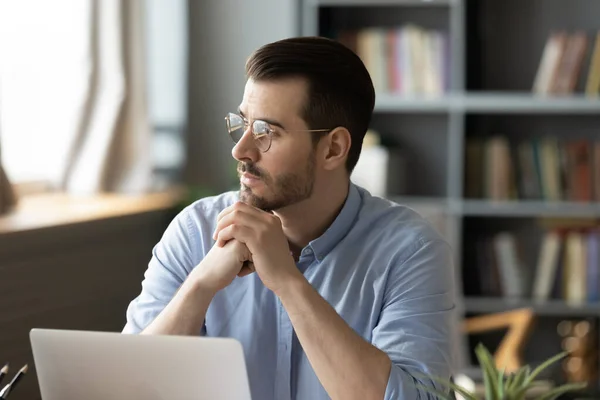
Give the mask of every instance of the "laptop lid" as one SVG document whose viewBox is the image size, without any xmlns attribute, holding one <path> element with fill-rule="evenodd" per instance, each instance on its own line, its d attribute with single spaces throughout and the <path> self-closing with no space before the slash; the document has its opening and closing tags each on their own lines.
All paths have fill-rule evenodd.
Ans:
<svg viewBox="0 0 600 400">
<path fill-rule="evenodd" d="M 117 400 L 121 399 L 134 400 L 192 399 L 197 400 L 250 400 L 250 391 L 243 350 L 240 342 L 235 339 L 176 336 L 138 335 L 104 332 L 40 329 L 34 329 L 29 333 L 42 400 Z"/>
</svg>

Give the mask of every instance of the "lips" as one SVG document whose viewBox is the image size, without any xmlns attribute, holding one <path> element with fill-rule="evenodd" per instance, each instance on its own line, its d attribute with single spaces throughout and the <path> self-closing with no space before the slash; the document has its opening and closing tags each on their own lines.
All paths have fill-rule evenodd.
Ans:
<svg viewBox="0 0 600 400">
<path fill-rule="evenodd" d="M 246 172 L 242 174 L 242 178 L 253 180 L 257 180 L 261 179 L 257 176 Z"/>
<path fill-rule="evenodd" d="M 241 184 L 246 187 L 250 188 L 251 187 L 257 186 L 261 182 L 260 178 L 259 178 L 254 175 L 247 173 L 245 173 L 241 175 L 240 180 Z"/>
</svg>

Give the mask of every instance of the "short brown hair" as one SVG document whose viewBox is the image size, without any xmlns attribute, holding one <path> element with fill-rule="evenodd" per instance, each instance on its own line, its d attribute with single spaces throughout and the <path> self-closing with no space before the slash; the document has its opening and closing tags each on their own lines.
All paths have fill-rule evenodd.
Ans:
<svg viewBox="0 0 600 400">
<path fill-rule="evenodd" d="M 256 81 L 273 80 L 297 77 L 305 78 L 308 83 L 308 95 L 302 116 L 310 129 L 322 129 L 343 126 L 350 132 L 352 141 L 346 164 L 347 171 L 351 173 L 359 158 L 364 137 L 371 121 L 375 100 L 375 92 L 371 78 L 363 62 L 354 52 L 337 41 L 321 37 L 295 37 L 281 40 L 264 45 L 255 51 L 246 62 L 246 76 Z M 317 141 L 321 137 L 316 135 Z"/>
</svg>

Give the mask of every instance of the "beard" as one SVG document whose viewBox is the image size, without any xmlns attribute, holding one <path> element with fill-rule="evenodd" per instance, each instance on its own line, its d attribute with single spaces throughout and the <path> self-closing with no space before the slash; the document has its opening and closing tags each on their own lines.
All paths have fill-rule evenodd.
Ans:
<svg viewBox="0 0 600 400">
<path fill-rule="evenodd" d="M 257 195 L 252 192 L 252 189 L 241 184 L 240 195 L 240 200 L 245 203 L 265 211 L 270 212 L 284 208 L 300 202 L 310 197 L 313 192 L 315 180 L 315 167 L 316 153 L 313 151 L 310 156 L 306 166 L 303 171 L 285 173 L 274 178 L 269 174 L 252 164 L 239 162 L 237 170 L 240 177 L 245 171 L 259 178 L 263 183 L 267 190 L 268 194 L 263 197 Z"/>
</svg>

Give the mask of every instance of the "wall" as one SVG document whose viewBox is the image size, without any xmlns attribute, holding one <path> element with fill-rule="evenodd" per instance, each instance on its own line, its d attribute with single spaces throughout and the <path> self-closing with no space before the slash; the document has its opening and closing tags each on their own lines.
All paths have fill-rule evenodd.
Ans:
<svg viewBox="0 0 600 400">
<path fill-rule="evenodd" d="M 146 0 L 145 5 L 145 24 L 148 77 L 147 87 L 148 95 L 149 114 L 154 131 L 153 140 L 153 156 L 156 185 L 165 184 L 179 179 L 185 159 L 185 148 L 182 136 L 187 122 L 187 87 L 188 11 L 187 0 Z"/>
<path fill-rule="evenodd" d="M 219 191 L 230 189 L 234 181 L 231 171 L 234 165 L 231 156 L 232 143 L 226 132 L 224 118 L 227 112 L 236 110 L 241 100 L 245 81 L 244 66 L 246 59 L 252 51 L 266 43 L 287 37 L 296 36 L 299 29 L 297 0 L 239 0 L 193 1 L 189 2 L 189 44 L 189 100 L 187 164 L 185 177 L 187 182 L 205 185 Z"/>
</svg>

